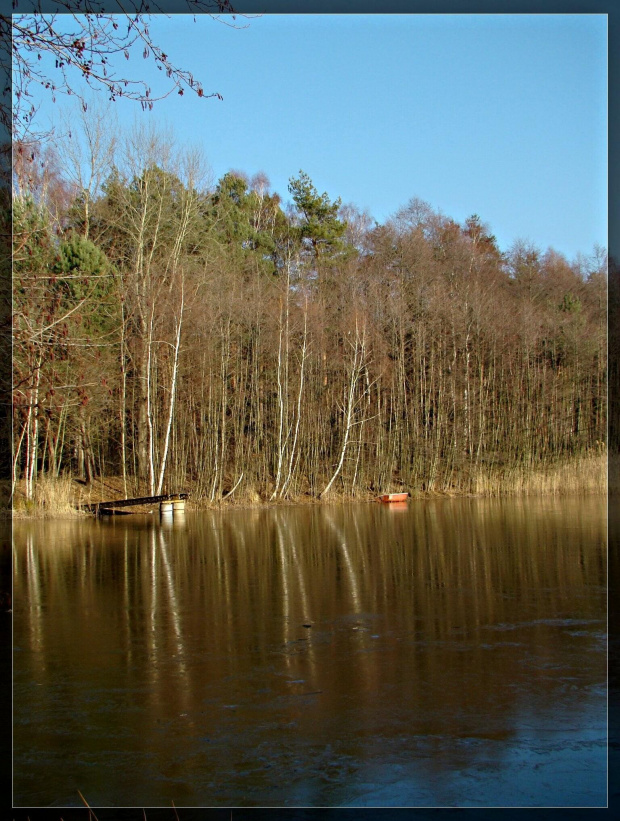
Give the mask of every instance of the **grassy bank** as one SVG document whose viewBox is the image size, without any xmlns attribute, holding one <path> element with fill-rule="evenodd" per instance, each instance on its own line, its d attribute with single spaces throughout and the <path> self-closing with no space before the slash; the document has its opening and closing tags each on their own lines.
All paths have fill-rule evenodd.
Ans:
<svg viewBox="0 0 620 821">
<path fill-rule="evenodd" d="M 423 488 L 395 486 L 384 490 L 408 490 L 415 499 L 443 495 L 455 496 L 464 495 L 486 496 L 555 494 L 606 493 L 608 488 L 608 462 L 606 454 L 598 453 L 569 461 L 537 468 L 517 466 L 491 471 L 479 470 L 473 474 L 454 476 L 451 484 L 428 491 Z M 33 499 L 27 500 L 22 486 L 18 485 L 14 494 L 12 510 L 16 517 L 74 516 L 89 515 L 78 509 L 83 505 L 124 498 L 131 498 L 150 495 L 147 486 L 133 485 L 127 488 L 127 494 L 121 477 L 102 477 L 88 484 L 76 478 L 65 476 L 57 478 L 43 476 L 37 481 Z M 218 507 L 252 507 L 273 504 L 287 504 L 318 503 L 317 498 L 308 492 L 270 503 L 271 489 L 239 486 L 234 494 L 215 503 L 193 492 L 191 487 L 176 489 L 190 492 L 188 507 L 198 509 Z M 364 501 L 374 499 L 379 491 L 357 491 L 354 496 L 342 489 L 332 491 L 323 501 Z M 617 476 L 620 458 L 616 456 L 617 468 L 612 460 L 610 476 Z M 5 504 L 5 515 L 11 513 Z M 7 499 L 10 493 L 6 492 L 2 495 Z"/>
</svg>

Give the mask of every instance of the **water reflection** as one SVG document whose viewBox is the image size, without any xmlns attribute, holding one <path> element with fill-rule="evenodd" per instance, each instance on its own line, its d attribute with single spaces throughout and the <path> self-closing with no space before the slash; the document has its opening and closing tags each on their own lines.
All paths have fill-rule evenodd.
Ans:
<svg viewBox="0 0 620 821">
<path fill-rule="evenodd" d="M 605 803 L 605 511 L 603 499 L 495 501 L 453 500 L 413 503 L 398 512 L 388 505 L 328 506 L 187 514 L 170 522 L 151 517 L 111 517 L 111 521 L 16 522 L 14 530 L 15 804 L 77 803 L 77 788 L 94 804 L 147 805 L 356 805 L 600 805 Z"/>
</svg>

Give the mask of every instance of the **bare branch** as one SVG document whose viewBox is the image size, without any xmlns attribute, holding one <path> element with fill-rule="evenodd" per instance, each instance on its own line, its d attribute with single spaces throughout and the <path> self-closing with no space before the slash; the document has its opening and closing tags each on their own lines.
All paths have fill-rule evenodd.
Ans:
<svg viewBox="0 0 620 821">
<path fill-rule="evenodd" d="M 157 2 L 152 3 L 145 0 L 115 0 L 119 12 L 110 14 L 110 2 L 99 0 L 58 0 L 56 6 L 59 12 L 44 14 L 38 11 L 20 14 L 20 0 L 14 0 L 14 17 L 0 16 L 1 33 L 11 44 L 13 72 L 13 100 L 12 131 L 21 140 L 28 131 L 37 112 L 36 96 L 42 90 L 49 93 L 55 102 L 57 94 L 77 96 L 84 110 L 89 106 L 85 95 L 88 88 L 105 93 L 111 102 L 121 98 L 137 101 L 143 109 L 152 109 L 154 104 L 176 92 L 182 96 L 187 89 L 199 97 L 223 99 L 218 91 L 207 92 L 191 72 L 178 66 L 153 38 L 149 28 L 151 15 L 164 12 Z M 152 60 L 169 81 L 167 88 L 156 95 L 145 81 L 120 71 L 115 63 L 119 58 L 129 60 L 139 49 L 144 59 Z M 238 28 L 237 17 L 229 0 L 184 0 L 187 11 L 192 13 L 194 21 L 205 14 L 220 23 Z M 7 105 L 3 102 L 0 112 L 5 128 L 11 120 Z"/>
</svg>

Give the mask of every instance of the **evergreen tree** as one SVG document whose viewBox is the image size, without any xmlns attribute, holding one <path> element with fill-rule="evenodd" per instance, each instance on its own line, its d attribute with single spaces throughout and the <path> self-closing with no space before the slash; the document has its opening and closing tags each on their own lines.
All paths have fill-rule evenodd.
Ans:
<svg viewBox="0 0 620 821">
<path fill-rule="evenodd" d="M 326 192 L 320 195 L 307 174 L 300 170 L 299 176 L 290 178 L 288 189 L 292 196 L 299 215 L 300 222 L 298 228 L 300 237 L 310 248 L 318 271 L 320 265 L 324 258 L 344 249 L 343 237 L 347 227 L 346 223 L 339 219 L 338 214 L 341 204 L 340 197 L 332 202 Z"/>
<path fill-rule="evenodd" d="M 213 226 L 213 235 L 218 243 L 242 265 L 256 265 L 265 272 L 276 273 L 282 268 L 287 237 L 290 233 L 287 219 L 281 209 L 279 195 L 266 192 L 263 185 L 251 188 L 245 175 L 235 172 L 228 172 L 220 180 L 212 197 L 212 207 L 209 216 Z"/>
</svg>

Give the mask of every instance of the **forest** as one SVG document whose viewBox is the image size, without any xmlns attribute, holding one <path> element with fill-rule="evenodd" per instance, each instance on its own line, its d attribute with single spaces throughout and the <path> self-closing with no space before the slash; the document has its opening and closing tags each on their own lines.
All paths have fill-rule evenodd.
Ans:
<svg viewBox="0 0 620 821">
<path fill-rule="evenodd" d="M 13 379 L 11 491 L 14 497 L 33 501 L 42 482 L 72 476 L 86 485 L 114 476 L 127 497 L 185 491 L 208 504 L 230 499 L 251 502 L 333 497 L 366 498 L 383 491 L 493 493 L 527 486 L 527 479 L 567 469 L 577 485 L 585 462 L 604 463 L 607 420 L 607 257 L 603 248 L 571 260 L 521 239 L 501 250 L 489 227 L 475 213 L 461 224 L 415 196 L 383 224 L 332 194 L 320 193 L 306 172 L 292 168 L 288 191 L 276 194 L 265 174 L 231 171 L 214 181 L 200 151 L 178 147 L 169 133 L 146 126 L 116 135 L 101 118 L 86 116 L 72 127 L 76 134 L 33 152 L 25 142 L 14 146 L 13 195 Z"/>
</svg>

